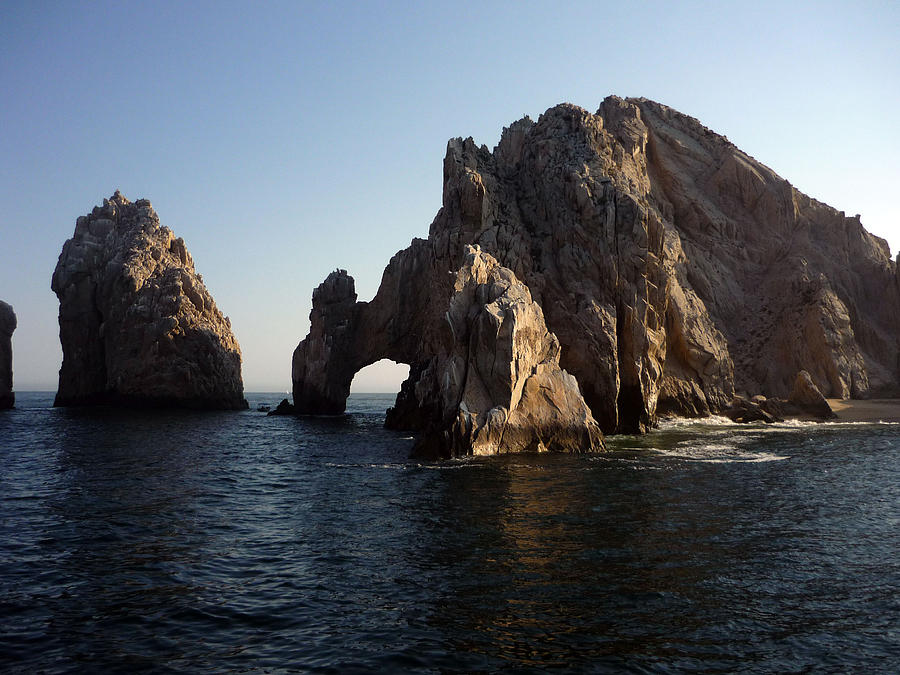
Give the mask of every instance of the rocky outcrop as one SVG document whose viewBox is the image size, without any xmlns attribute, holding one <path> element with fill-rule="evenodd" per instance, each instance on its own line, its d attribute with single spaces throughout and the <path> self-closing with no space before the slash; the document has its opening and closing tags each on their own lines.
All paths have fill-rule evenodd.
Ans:
<svg viewBox="0 0 900 675">
<path fill-rule="evenodd" d="M 267 416 L 292 416 L 296 414 L 295 406 L 287 399 L 282 399 L 282 401 L 277 405 L 275 409 L 267 412 Z"/>
<path fill-rule="evenodd" d="M 829 419 L 836 416 L 825 398 L 814 383 L 810 374 L 805 371 L 800 371 L 796 377 L 788 402 L 810 415 L 824 419 Z"/>
<path fill-rule="evenodd" d="M 752 400 L 746 398 L 740 395 L 736 395 L 728 408 L 722 411 L 725 416 L 738 423 L 744 423 L 763 422 L 769 424 L 779 421 L 783 421 L 783 415 L 785 411 L 784 401 L 771 399 L 760 396 L 754 396 Z"/>
<path fill-rule="evenodd" d="M 162 225 L 148 200 L 130 202 L 118 192 L 88 215 L 77 218 L 74 237 L 65 243 L 52 279 L 52 288 L 60 300 L 59 320 L 63 359 L 55 404 L 60 406 L 102 404 L 130 406 L 165 406 L 226 409 L 246 408 L 241 377 L 241 355 L 228 318 L 222 315 L 205 286 L 182 239 Z"/>
<path fill-rule="evenodd" d="M 518 281 L 513 273 L 477 247 L 468 246 L 465 262 L 457 273 L 444 323 L 435 339 L 435 355 L 416 379 L 413 405 L 415 410 L 433 410 L 416 449 L 418 453 L 444 457 L 532 451 L 592 452 L 603 449 L 602 435 L 581 395 L 576 380 L 559 367 L 559 341 L 547 330 L 542 311 L 525 285 Z"/>
<path fill-rule="evenodd" d="M 6 409 L 14 407 L 15 397 L 13 390 L 12 349 L 12 335 L 17 325 L 16 316 L 11 306 L 0 300 L 0 409 Z"/>
<path fill-rule="evenodd" d="M 410 364 L 410 373 L 387 424 L 413 428 L 440 411 L 417 409 L 417 390 L 438 347 L 435 342 L 458 270 L 465 266 L 466 245 L 477 245 L 525 284 L 560 346 L 559 365 L 576 379 L 593 416 L 605 432 L 641 432 L 653 424 L 659 413 L 699 416 L 731 409 L 736 391 L 743 395 L 739 410 L 765 411 L 751 397 L 787 398 L 797 372 L 805 369 L 824 396 L 900 395 L 898 332 L 900 297 L 897 268 L 884 241 L 866 232 L 858 217 L 850 218 L 812 199 L 694 119 L 650 100 L 608 97 L 594 114 L 566 103 L 550 109 L 535 122 L 526 117 L 506 128 L 493 152 L 469 139 L 451 139 L 444 162 L 443 205 L 432 223 L 427 240 L 416 240 L 392 259 L 372 302 L 357 302 L 347 273 L 334 274 L 318 289 L 310 335 L 294 354 L 295 401 L 300 411 L 341 411 L 354 372 L 381 357 Z"/>
</svg>

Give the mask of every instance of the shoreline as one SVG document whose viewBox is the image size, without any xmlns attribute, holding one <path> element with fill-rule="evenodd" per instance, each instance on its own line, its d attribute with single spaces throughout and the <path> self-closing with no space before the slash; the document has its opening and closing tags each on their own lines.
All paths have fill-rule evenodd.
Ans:
<svg viewBox="0 0 900 675">
<path fill-rule="evenodd" d="M 837 416 L 833 421 L 846 422 L 900 422 L 900 399 L 850 399 L 846 400 L 840 399 L 826 399 L 829 405 Z"/>
</svg>

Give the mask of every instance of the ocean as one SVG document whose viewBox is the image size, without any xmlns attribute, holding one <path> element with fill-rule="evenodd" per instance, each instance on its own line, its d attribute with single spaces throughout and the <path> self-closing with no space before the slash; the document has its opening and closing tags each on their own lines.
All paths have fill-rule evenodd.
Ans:
<svg viewBox="0 0 900 675">
<path fill-rule="evenodd" d="M 520 455 L 430 463 L 410 460 L 411 437 L 381 428 L 392 395 L 352 395 L 346 415 L 336 418 L 272 418 L 255 410 L 260 402 L 275 406 L 284 394 L 248 394 L 251 410 L 240 412 L 129 411 L 94 409 L 52 409 L 52 393 L 18 392 L 17 409 L 0 413 L 0 671 L 16 673 L 546 672 L 900 672 L 900 424 L 805 424 L 739 427 L 719 421 L 671 424 L 645 436 L 608 437 L 609 452 L 602 455 Z"/>
</svg>

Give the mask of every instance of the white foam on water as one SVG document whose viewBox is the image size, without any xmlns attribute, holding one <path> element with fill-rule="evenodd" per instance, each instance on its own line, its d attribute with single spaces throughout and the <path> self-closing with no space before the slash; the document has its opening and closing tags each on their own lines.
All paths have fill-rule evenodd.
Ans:
<svg viewBox="0 0 900 675">
<path fill-rule="evenodd" d="M 739 447 L 715 443 L 703 443 L 691 442 L 681 444 L 671 449 L 665 449 L 653 448 L 654 453 L 670 459 L 676 459 L 693 462 L 714 463 L 760 463 L 787 460 L 791 457 L 768 452 L 751 452 Z"/>
<path fill-rule="evenodd" d="M 660 431 L 687 430 L 699 428 L 726 428 L 745 429 L 755 431 L 766 431 L 805 428 L 834 427 L 841 428 L 875 425 L 884 426 L 900 426 L 900 422 L 896 421 L 873 420 L 867 421 L 853 421 L 831 420 L 825 421 L 790 419 L 778 422 L 766 423 L 761 421 L 749 423 L 737 423 L 724 416 L 713 415 L 705 418 L 661 418 L 656 429 Z"/>
<path fill-rule="evenodd" d="M 702 437 L 695 437 L 680 441 L 670 448 L 651 447 L 652 452 L 667 458 L 694 462 L 717 463 L 756 463 L 788 460 L 789 456 L 780 455 L 772 452 L 751 450 L 746 447 L 758 440 L 757 428 L 750 433 L 736 433 L 734 428 L 706 434 Z"/>
<path fill-rule="evenodd" d="M 587 462 L 600 463 L 614 465 L 636 471 L 666 471 L 667 467 L 656 464 L 648 464 L 647 458 L 631 458 L 603 455 L 594 455 L 587 457 Z"/>
<path fill-rule="evenodd" d="M 323 465 L 329 468 L 348 469 L 382 469 L 404 471 L 417 469 L 434 470 L 455 470 L 467 468 L 478 465 L 470 458 L 461 458 L 432 463 L 353 463 L 327 462 Z"/>
<path fill-rule="evenodd" d="M 689 428 L 696 427 L 712 427 L 748 426 L 743 424 L 739 424 L 727 417 L 718 415 L 711 415 L 711 416 L 700 418 L 687 418 L 673 417 L 661 418 L 658 422 L 658 429 L 663 431 L 668 430 Z"/>
</svg>

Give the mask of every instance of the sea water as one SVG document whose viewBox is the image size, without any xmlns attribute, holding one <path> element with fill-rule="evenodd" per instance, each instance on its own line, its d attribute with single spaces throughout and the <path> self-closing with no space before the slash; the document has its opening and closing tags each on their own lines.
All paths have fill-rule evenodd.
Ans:
<svg viewBox="0 0 900 675">
<path fill-rule="evenodd" d="M 256 411 L 258 403 L 274 405 L 282 396 L 249 394 L 250 411 L 217 413 L 52 408 L 52 394 L 19 393 L 17 409 L 0 413 L 0 671 L 33 672 L 543 672 L 553 669 L 596 672 L 898 672 L 900 666 L 900 426 L 888 424 L 735 426 L 723 423 L 669 424 L 643 437 L 608 437 L 608 454 L 575 456 L 525 455 L 430 463 L 410 460 L 411 437 L 381 428 L 391 396 L 351 396 L 346 416 L 331 418 L 268 417 Z"/>
</svg>

